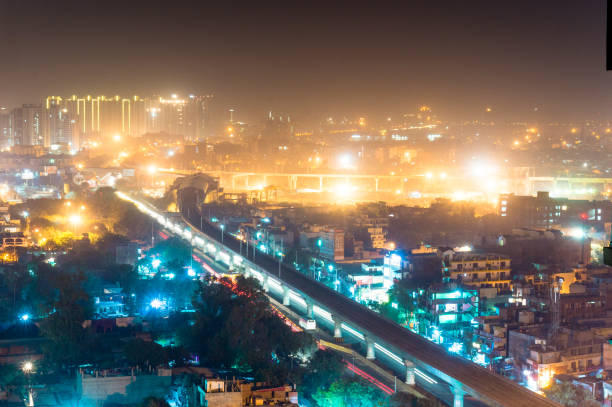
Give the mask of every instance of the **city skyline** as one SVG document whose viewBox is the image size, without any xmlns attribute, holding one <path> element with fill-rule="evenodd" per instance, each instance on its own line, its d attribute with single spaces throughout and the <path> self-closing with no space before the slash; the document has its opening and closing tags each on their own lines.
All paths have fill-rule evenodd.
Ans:
<svg viewBox="0 0 612 407">
<path fill-rule="evenodd" d="M 0 400 L 10 406 L 239 407 L 409 407 L 612 407 L 612 80 L 606 66 L 606 1 L 533 1 L 281 2 L 165 0 L 0 0 L 0 394 Z"/>
</svg>

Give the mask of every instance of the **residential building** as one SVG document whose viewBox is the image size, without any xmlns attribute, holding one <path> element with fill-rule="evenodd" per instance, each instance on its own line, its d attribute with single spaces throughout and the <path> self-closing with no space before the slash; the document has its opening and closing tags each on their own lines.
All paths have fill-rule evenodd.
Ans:
<svg viewBox="0 0 612 407">
<path fill-rule="evenodd" d="M 125 312 L 125 296 L 121 287 L 111 286 L 101 287 L 93 298 L 93 307 L 94 315 L 98 318 L 115 318 L 128 316 Z"/>
<path fill-rule="evenodd" d="M 578 227 L 582 226 L 593 227 L 600 231 L 604 231 L 604 225 L 612 219 L 612 202 L 606 201 L 573 200 L 566 198 L 551 198 L 549 193 L 540 191 L 536 196 L 519 196 L 512 194 L 501 195 L 499 199 L 498 214 L 506 219 L 512 227 L 530 227 L 550 228 L 554 226 L 561 227 Z"/>
<path fill-rule="evenodd" d="M 386 235 L 382 227 L 369 227 L 367 230 L 371 240 L 372 248 L 377 249 L 384 249 L 386 242 Z"/>
<path fill-rule="evenodd" d="M 583 293 L 561 294 L 559 297 L 559 310 L 561 323 L 568 323 L 583 319 L 603 318 L 606 315 L 605 298 L 597 292 L 588 293 Z"/>
<path fill-rule="evenodd" d="M 46 99 L 42 117 L 43 133 L 44 144 L 46 147 L 55 146 L 55 150 L 61 146 L 66 146 L 68 150 L 79 150 L 79 132 L 77 107 L 77 103 L 64 102 L 61 97 L 51 96 Z M 70 106 L 70 111 L 67 106 Z"/>
<path fill-rule="evenodd" d="M 410 263 L 407 255 L 404 251 L 398 250 L 390 251 L 386 253 L 383 259 L 383 268 L 384 286 L 386 289 L 390 289 L 396 281 L 408 276 L 410 269 Z"/>
<path fill-rule="evenodd" d="M 513 229 L 511 233 L 497 236 L 493 239 L 484 238 L 478 249 L 507 255 L 511 258 L 514 270 L 526 270 L 533 264 L 557 265 L 562 268 L 569 268 L 581 264 L 589 264 L 591 256 L 591 242 L 590 238 L 580 237 L 564 236 L 560 230 L 538 230 L 522 228 L 523 229 Z"/>
<path fill-rule="evenodd" d="M 4 107 L 0 107 L 0 150 L 5 149 L 13 145 L 12 140 L 10 122 L 10 111 Z"/>
<path fill-rule="evenodd" d="M 488 253 L 481 254 L 468 252 L 452 252 L 444 256 L 444 277 L 452 281 L 454 281 L 477 288 L 496 288 L 499 290 L 510 290 L 511 286 L 511 280 L 510 257 L 504 255 Z"/>
<path fill-rule="evenodd" d="M 322 258 L 332 262 L 344 260 L 344 236 L 345 238 L 344 230 L 335 228 L 325 228 L 320 231 L 317 245 L 319 248 L 319 254 Z"/>
<path fill-rule="evenodd" d="M 432 319 L 428 322 L 431 324 L 427 329 L 428 336 L 435 341 L 442 344 L 447 347 L 453 347 L 450 351 L 456 353 L 462 353 L 464 345 L 463 340 L 467 331 L 471 329 L 471 325 L 474 320 L 479 314 L 479 298 L 478 291 L 472 287 L 452 283 L 450 284 L 437 284 L 429 287 L 427 291 L 426 304 L 427 309 Z"/>
<path fill-rule="evenodd" d="M 270 387 L 265 385 L 249 383 L 242 380 L 228 380 L 216 378 L 205 378 L 202 385 L 196 385 L 197 393 L 194 407 L 236 407 L 259 406 L 265 405 L 270 406 L 298 407 L 298 394 L 292 386 L 287 385 L 275 387 Z"/>
<path fill-rule="evenodd" d="M 170 369 L 160 368 L 155 369 L 151 374 L 142 372 L 139 374 L 132 369 L 95 370 L 84 368 L 80 368 L 76 376 L 76 390 L 80 405 L 90 407 L 102 405 L 106 403 L 132 405 L 141 403 L 146 398 L 151 396 L 158 397 L 164 397 L 170 389 L 172 378 Z"/>
<path fill-rule="evenodd" d="M 351 270 L 345 265 L 346 280 L 353 298 L 357 301 L 365 303 L 373 302 L 384 303 L 389 300 L 388 291 L 384 284 L 383 265 L 375 263 L 361 263 L 359 270 Z"/>
<path fill-rule="evenodd" d="M 597 336 L 589 329 L 584 329 L 560 327 L 556 330 L 548 325 L 536 325 L 529 327 L 525 327 L 510 331 L 509 338 L 509 355 L 513 360 L 521 378 L 526 382 L 527 386 L 535 391 L 548 387 L 554 375 L 565 374 L 576 376 L 596 371 L 602 367 L 603 350 L 602 346 L 603 340 Z"/>
<path fill-rule="evenodd" d="M 25 104 L 21 107 L 19 107 L 12 110 L 9 118 L 11 131 L 10 139 L 12 140 L 12 145 L 18 145 L 31 146 L 38 145 L 42 146 L 44 143 L 42 128 L 42 105 L 38 104 Z"/>
</svg>

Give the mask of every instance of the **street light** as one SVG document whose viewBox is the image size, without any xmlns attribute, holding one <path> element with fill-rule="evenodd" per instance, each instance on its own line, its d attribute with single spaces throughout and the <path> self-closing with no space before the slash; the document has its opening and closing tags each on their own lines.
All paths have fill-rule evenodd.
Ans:
<svg viewBox="0 0 612 407">
<path fill-rule="evenodd" d="M 221 239 L 222 237 L 221 241 L 223 245 L 224 233 L 225 225 L 223 224 L 220 225 L 221 231 Z"/>
<path fill-rule="evenodd" d="M 161 300 L 156 298 L 157 299 L 153 299 L 150 304 L 152 308 L 156 309 L 160 309 L 163 305 L 162 301 Z"/>
<path fill-rule="evenodd" d="M 147 168 L 148 173 L 151 175 L 151 184 L 153 187 L 154 183 L 154 175 L 155 175 L 157 171 L 157 167 L 153 164 L 150 164 Z"/>
<path fill-rule="evenodd" d="M 73 232 L 76 233 L 76 227 L 82 223 L 82 218 L 81 216 L 77 214 L 74 214 L 69 217 L 69 222 L 73 227 Z"/>
<path fill-rule="evenodd" d="M 33 367 L 34 369 L 33 363 L 30 361 L 26 361 L 22 366 L 22 370 L 27 377 L 28 387 L 28 398 L 26 404 L 27 407 L 33 407 L 34 405 L 33 398 L 33 394 L 30 374 L 33 372 Z"/>
<path fill-rule="evenodd" d="M 22 366 L 22 371 L 27 374 L 28 374 L 32 373 L 33 369 L 33 363 L 30 361 L 26 361 Z"/>
</svg>

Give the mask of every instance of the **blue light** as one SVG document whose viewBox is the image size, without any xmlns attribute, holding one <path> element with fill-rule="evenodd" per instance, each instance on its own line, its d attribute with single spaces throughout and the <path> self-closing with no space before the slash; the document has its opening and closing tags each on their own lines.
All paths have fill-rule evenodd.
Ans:
<svg viewBox="0 0 612 407">
<path fill-rule="evenodd" d="M 259 250 L 263 252 L 266 252 L 267 250 L 267 249 L 265 245 L 266 244 L 260 244 L 259 246 Z"/>
<path fill-rule="evenodd" d="M 209 220 L 212 220 L 210 221 L 214 223 L 218 222 L 218 218 L 214 217 L 213 217 Z"/>
<path fill-rule="evenodd" d="M 161 260 L 156 258 L 157 259 L 152 260 L 152 262 L 151 263 L 153 268 L 156 269 L 160 266 L 161 262 Z"/>
<path fill-rule="evenodd" d="M 318 247 L 322 247 L 322 239 L 318 239 L 317 241 L 317 245 Z"/>
<path fill-rule="evenodd" d="M 328 269 L 331 273 L 334 269 L 334 266 L 330 264 L 329 266 L 328 264 Z"/>
<path fill-rule="evenodd" d="M 436 340 L 440 339 L 440 331 L 436 328 L 435 327 L 432 333 L 432 338 L 434 341 L 438 341 Z"/>
<path fill-rule="evenodd" d="M 23 314 L 20 316 L 20 320 L 24 321 L 22 322 L 26 322 L 30 319 L 30 315 L 26 313 L 27 314 Z"/>
<path fill-rule="evenodd" d="M 221 224 L 220 227 L 223 231 L 225 229 L 225 225 L 223 224 Z"/>
<path fill-rule="evenodd" d="M 159 309 L 163 306 L 163 302 L 162 301 L 158 299 L 155 299 L 151 301 L 150 306 L 155 309 Z"/>
<path fill-rule="evenodd" d="M 266 223 L 270 223 L 271 221 L 269 217 L 264 217 L 266 218 L 262 218 L 262 222 Z"/>
<path fill-rule="evenodd" d="M 463 349 L 463 344 L 458 342 L 454 342 L 449 348 L 449 352 L 454 353 L 461 353 Z"/>
<path fill-rule="evenodd" d="M 191 267 L 187 269 L 187 273 L 189 277 L 195 277 L 196 275 L 195 269 L 194 271 Z"/>
<path fill-rule="evenodd" d="M 23 216 L 21 217 L 27 218 L 29 216 L 29 212 L 27 211 L 23 211 L 21 215 Z"/>
</svg>

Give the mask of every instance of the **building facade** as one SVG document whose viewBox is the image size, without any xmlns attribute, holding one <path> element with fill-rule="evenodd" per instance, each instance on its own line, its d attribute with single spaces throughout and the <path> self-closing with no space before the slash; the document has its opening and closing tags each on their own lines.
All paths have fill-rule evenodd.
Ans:
<svg viewBox="0 0 612 407">
<path fill-rule="evenodd" d="M 498 210 L 498 214 L 507 220 L 512 227 L 535 227 L 539 228 L 564 227 L 578 227 L 582 226 L 593 227 L 600 231 L 604 230 L 605 223 L 612 221 L 612 202 L 606 201 L 573 200 L 565 198 L 551 198 L 549 193 L 540 191 L 536 196 L 519 196 L 512 194 L 505 194 L 500 196 Z"/>
<path fill-rule="evenodd" d="M 509 290 L 511 287 L 511 258 L 505 255 L 491 254 L 459 253 L 452 252 L 444 257 L 444 276 L 448 279 L 467 285 L 478 288 L 497 288 L 498 290 Z"/>
</svg>

